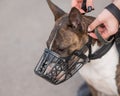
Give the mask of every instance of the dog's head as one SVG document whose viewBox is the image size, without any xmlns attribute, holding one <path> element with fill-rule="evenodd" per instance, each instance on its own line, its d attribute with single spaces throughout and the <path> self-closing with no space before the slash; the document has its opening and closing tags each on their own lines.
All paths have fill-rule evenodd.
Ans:
<svg viewBox="0 0 120 96">
<path fill-rule="evenodd" d="M 66 13 L 61 9 L 54 4 L 49 0 L 47 0 L 48 4 L 54 15 L 55 19 L 55 25 L 51 33 L 47 42 L 47 45 L 49 48 L 52 42 L 51 50 L 57 53 L 62 57 L 65 57 L 70 55 L 73 51 L 78 50 L 88 41 L 87 29 L 88 25 L 92 22 L 94 18 L 92 17 L 82 15 L 78 9 L 74 7 L 75 8 L 72 8 L 70 12 L 68 14 Z"/>
</svg>

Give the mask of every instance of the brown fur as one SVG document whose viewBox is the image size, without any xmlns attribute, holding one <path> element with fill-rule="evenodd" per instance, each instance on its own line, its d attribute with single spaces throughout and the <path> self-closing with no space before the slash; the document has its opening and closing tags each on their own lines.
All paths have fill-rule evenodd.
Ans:
<svg viewBox="0 0 120 96">
<path fill-rule="evenodd" d="M 73 51 L 78 50 L 88 41 L 88 36 L 87 31 L 88 25 L 96 18 L 92 17 L 83 15 L 75 8 L 72 8 L 69 14 L 66 13 L 59 8 L 55 5 L 49 0 L 47 0 L 51 10 L 52 10 L 53 13 L 55 17 L 55 26 L 52 31 L 48 40 L 47 43 L 48 48 L 49 48 L 52 41 L 54 41 L 52 47 L 51 51 L 52 50 L 57 53 L 62 57 L 65 57 L 70 55 Z M 120 63 L 117 67 L 116 76 L 116 82 L 118 89 L 119 95 L 120 93 Z M 91 91 L 93 94 L 93 96 L 97 96 L 97 92 L 91 85 L 90 87 Z M 56 33 L 56 37 L 55 35 Z"/>
</svg>

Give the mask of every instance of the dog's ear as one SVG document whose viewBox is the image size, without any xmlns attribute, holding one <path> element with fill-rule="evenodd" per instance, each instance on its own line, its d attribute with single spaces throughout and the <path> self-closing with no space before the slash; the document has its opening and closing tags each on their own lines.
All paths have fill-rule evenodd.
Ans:
<svg viewBox="0 0 120 96">
<path fill-rule="evenodd" d="M 80 12 L 77 8 L 73 7 L 70 12 L 69 15 L 69 20 L 71 25 L 72 23 L 72 27 L 73 26 L 76 28 L 80 27 L 78 26 L 81 25 L 82 18 L 82 14 Z"/>
<path fill-rule="evenodd" d="M 65 12 L 53 3 L 52 4 L 51 0 L 47 0 L 47 2 L 50 8 L 54 15 L 55 19 L 55 21 L 59 18 L 65 14 Z"/>
</svg>

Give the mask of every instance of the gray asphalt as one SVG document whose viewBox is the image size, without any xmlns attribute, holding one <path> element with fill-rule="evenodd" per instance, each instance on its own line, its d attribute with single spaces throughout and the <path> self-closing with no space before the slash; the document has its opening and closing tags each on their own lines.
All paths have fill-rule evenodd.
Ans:
<svg viewBox="0 0 120 96">
<path fill-rule="evenodd" d="M 54 25 L 54 19 L 52 14 L 46 2 L 46 0 L 0 0 L 0 96 L 76 96 L 78 88 L 84 82 L 78 73 L 72 78 L 66 82 L 60 85 L 56 86 L 53 85 L 47 82 L 41 78 L 34 74 L 34 69 L 43 51 L 46 46 L 46 41 Z M 51 0 L 53 1 L 67 12 L 69 12 L 71 7 L 70 6 L 71 0 Z M 101 12 L 100 7 L 103 8 L 104 4 L 105 6 L 109 0 L 103 1 L 99 0 L 99 2 L 96 6 L 96 12 L 93 12 L 90 14 L 95 15 Z"/>
</svg>

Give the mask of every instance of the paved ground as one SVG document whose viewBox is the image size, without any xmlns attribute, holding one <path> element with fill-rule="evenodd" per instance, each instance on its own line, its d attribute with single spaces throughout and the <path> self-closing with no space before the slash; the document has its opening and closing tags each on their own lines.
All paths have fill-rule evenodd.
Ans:
<svg viewBox="0 0 120 96">
<path fill-rule="evenodd" d="M 73 78 L 62 84 L 57 86 L 52 85 L 47 82 L 36 75 L 35 75 L 33 70 L 37 63 L 46 45 L 45 46 L 45 41 L 46 41 L 54 24 L 53 16 L 47 5 L 46 0 L 0 0 L 0 96 L 76 96 L 76 93 L 78 88 L 83 81 L 77 73 Z M 53 0 L 53 1 L 67 12 L 70 10 L 70 6 L 71 0 Z M 98 10 L 96 14 L 100 12 L 98 5 L 96 10 Z M 103 2 L 107 3 L 109 1 L 105 0 L 107 1 L 101 1 Z M 91 14 L 95 15 L 95 12 Z M 100 0 L 99 0 L 99 4 L 101 3 Z"/>
</svg>

